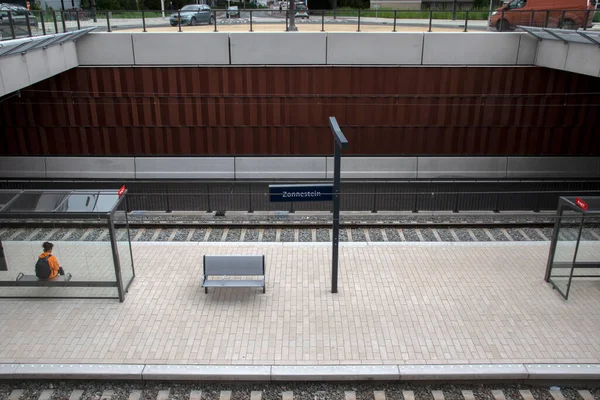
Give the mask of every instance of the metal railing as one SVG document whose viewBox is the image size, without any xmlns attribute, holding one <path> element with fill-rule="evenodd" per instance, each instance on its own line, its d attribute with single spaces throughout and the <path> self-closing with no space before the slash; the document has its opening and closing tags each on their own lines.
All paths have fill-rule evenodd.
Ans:
<svg viewBox="0 0 600 400">
<path fill-rule="evenodd" d="M 289 10 L 258 9 L 238 10 L 236 14 L 230 13 L 225 9 L 214 9 L 193 17 L 178 10 L 167 12 L 146 10 L 136 11 L 93 11 L 76 9 L 56 11 L 32 11 L 28 13 L 13 11 L 5 11 L 5 17 L 0 17 L 0 31 L 3 39 L 11 39 L 64 32 L 95 26 L 97 31 L 111 32 L 117 30 L 125 30 L 145 32 L 159 28 L 171 27 L 177 31 L 217 31 L 234 26 L 253 32 L 258 25 L 279 25 L 282 31 L 289 30 L 291 15 Z M 313 27 L 321 31 L 347 29 L 353 31 L 375 30 L 396 32 L 417 27 L 429 32 L 439 29 L 467 32 L 469 30 L 496 30 L 503 31 L 514 28 L 518 25 L 548 28 L 587 29 L 600 18 L 593 9 L 583 10 L 505 10 L 492 12 L 475 10 L 358 10 L 312 10 L 305 14 L 295 14 L 295 23 Z M 203 24 L 207 27 L 197 26 Z"/>
</svg>

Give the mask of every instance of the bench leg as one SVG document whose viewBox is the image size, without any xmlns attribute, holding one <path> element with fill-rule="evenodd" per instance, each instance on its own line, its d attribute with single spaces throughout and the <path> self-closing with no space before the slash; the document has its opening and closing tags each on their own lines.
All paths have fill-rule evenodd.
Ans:
<svg viewBox="0 0 600 400">
<path fill-rule="evenodd" d="M 207 294 L 208 293 L 207 288 L 206 286 L 205 288 L 205 294 Z"/>
</svg>

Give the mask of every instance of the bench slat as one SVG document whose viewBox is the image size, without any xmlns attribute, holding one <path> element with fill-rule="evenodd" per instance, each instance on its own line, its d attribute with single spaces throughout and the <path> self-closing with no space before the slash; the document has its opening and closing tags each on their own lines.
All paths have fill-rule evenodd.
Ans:
<svg viewBox="0 0 600 400">
<path fill-rule="evenodd" d="M 262 280 L 205 280 L 203 284 L 204 287 L 264 287 L 264 279 Z"/>
<path fill-rule="evenodd" d="M 241 276 L 264 275 L 263 260 L 263 256 L 249 255 L 251 256 L 212 256 L 206 255 L 204 258 L 204 275 L 209 276 Z"/>
</svg>

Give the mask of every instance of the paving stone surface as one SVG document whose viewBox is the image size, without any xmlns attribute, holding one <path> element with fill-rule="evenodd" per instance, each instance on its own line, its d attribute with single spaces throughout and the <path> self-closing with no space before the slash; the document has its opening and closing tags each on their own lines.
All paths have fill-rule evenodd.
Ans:
<svg viewBox="0 0 600 400">
<path fill-rule="evenodd" d="M 134 243 L 133 248 L 137 276 L 123 304 L 115 300 L 0 299 L 0 338 L 0 363 L 51 362 L 153 364 L 413 364 L 538 362 L 543 363 L 600 363 L 600 282 L 576 280 L 566 302 L 543 280 L 549 243 L 419 243 L 391 244 L 382 242 L 370 244 L 346 243 L 340 247 L 339 293 L 331 294 L 331 247 L 325 244 L 261 243 L 232 244 L 202 243 L 193 245 L 174 242 Z M 200 285 L 202 254 L 264 254 L 266 258 L 266 295 L 259 290 L 242 288 L 214 289 L 205 294 Z M 600 254 L 594 244 L 586 254 Z M 48 346 L 49 336 L 62 345 Z M 62 288 L 33 288 L 42 291 L 58 291 Z"/>
</svg>

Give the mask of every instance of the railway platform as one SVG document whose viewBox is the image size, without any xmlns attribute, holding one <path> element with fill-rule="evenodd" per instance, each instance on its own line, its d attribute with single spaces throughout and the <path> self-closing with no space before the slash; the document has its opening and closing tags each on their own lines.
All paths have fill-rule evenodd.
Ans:
<svg viewBox="0 0 600 400">
<path fill-rule="evenodd" d="M 46 364 L 112 365 L 116 369 L 140 367 L 161 374 L 186 366 L 230 366 L 256 373 L 261 368 L 268 368 L 268 375 L 282 366 L 309 366 L 372 367 L 380 373 L 424 366 L 476 365 L 509 365 L 524 374 L 536 364 L 589 364 L 597 375 L 600 358 L 600 284 L 596 281 L 576 281 L 568 301 L 564 301 L 543 279 L 549 247 L 549 242 L 427 243 L 342 243 L 340 253 L 339 293 L 331 294 L 331 247 L 329 243 L 175 243 L 141 242 L 132 244 L 137 274 L 124 303 L 113 300 L 0 299 L 0 335 L 3 339 L 0 356 L 4 374 L 13 374 L 19 368 L 22 373 L 43 376 Z M 202 254 L 264 254 L 266 258 L 266 293 L 246 288 L 211 289 L 206 295 L 201 287 Z M 43 292 L 62 288 L 38 288 Z M 110 261 L 97 258 L 97 265 Z"/>
</svg>

